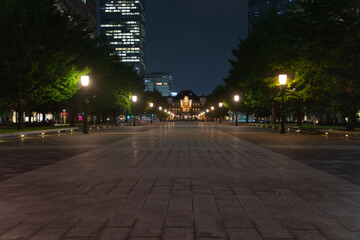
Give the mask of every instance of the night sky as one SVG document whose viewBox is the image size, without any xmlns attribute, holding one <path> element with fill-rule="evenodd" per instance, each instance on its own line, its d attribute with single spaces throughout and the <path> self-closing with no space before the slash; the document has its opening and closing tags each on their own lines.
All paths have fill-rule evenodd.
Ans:
<svg viewBox="0 0 360 240">
<path fill-rule="evenodd" d="M 238 38 L 243 38 L 247 33 L 247 0 L 225 0 L 221 1 L 199 0 L 148 0 L 146 3 L 146 29 L 147 33 L 146 40 L 146 64 L 147 72 L 168 72 L 174 75 L 174 90 L 178 92 L 185 88 L 190 88 L 198 95 L 208 95 L 218 84 L 224 84 L 222 79 L 228 76 L 229 66 L 227 59 L 232 57 L 231 50 L 237 46 Z"/>
</svg>

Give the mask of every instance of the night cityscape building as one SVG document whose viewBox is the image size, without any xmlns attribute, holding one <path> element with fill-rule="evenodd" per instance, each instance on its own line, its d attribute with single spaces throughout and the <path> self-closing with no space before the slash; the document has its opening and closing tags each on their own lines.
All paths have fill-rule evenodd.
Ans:
<svg viewBox="0 0 360 240">
<path fill-rule="evenodd" d="M 201 112 L 201 108 L 206 104 L 207 98 L 206 96 L 198 96 L 190 89 L 183 89 L 177 96 L 173 97 L 168 97 L 167 99 L 168 103 L 170 106 L 170 111 L 174 113 L 176 115 L 182 120 L 194 120 L 198 118 L 198 116 Z"/>
<path fill-rule="evenodd" d="M 96 20 L 96 0 L 58 0 L 59 6 L 63 9 L 70 12 L 71 13 L 82 16 L 84 19 L 88 19 L 88 23 L 89 29 L 93 29 L 93 37 L 97 36 L 96 35 L 96 25 L 97 27 Z"/>
<path fill-rule="evenodd" d="M 145 85 L 145 91 L 155 91 L 155 90 L 159 91 L 162 95 L 163 96 L 170 96 L 170 95 L 173 90 L 173 77 L 171 74 L 167 73 L 150 73 L 145 75 L 144 81 Z"/>
<path fill-rule="evenodd" d="M 256 19 L 262 18 L 266 18 L 267 13 L 267 9 L 270 7 L 275 7 L 278 9 L 278 13 L 280 14 L 284 13 L 287 9 L 289 3 L 293 1 L 294 0 L 249 0 L 248 3 L 248 30 L 249 34 L 251 32 L 253 28 L 253 24 Z"/>
<path fill-rule="evenodd" d="M 98 35 L 105 35 L 108 39 L 108 44 L 120 58 L 122 62 L 132 65 L 137 72 L 141 75 L 145 75 L 145 0 L 97 0 L 97 31 Z"/>
</svg>

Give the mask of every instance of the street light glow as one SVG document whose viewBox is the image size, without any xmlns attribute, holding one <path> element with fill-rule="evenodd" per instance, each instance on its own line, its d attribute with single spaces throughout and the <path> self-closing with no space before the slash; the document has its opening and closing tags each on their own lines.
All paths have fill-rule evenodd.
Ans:
<svg viewBox="0 0 360 240">
<path fill-rule="evenodd" d="M 206 112 L 209 112 L 209 109 L 206 109 Z"/>
<path fill-rule="evenodd" d="M 153 103 L 150 103 L 150 108 L 151 108 L 155 105 Z"/>
<path fill-rule="evenodd" d="M 213 111 L 215 109 L 214 106 L 211 106 L 211 110 Z"/>
<path fill-rule="evenodd" d="M 221 101 L 219 104 L 220 109 L 222 106 L 223 108 L 223 103 Z"/>
<path fill-rule="evenodd" d="M 237 102 L 240 100 L 240 96 L 239 95 L 235 95 L 234 97 L 234 101 Z"/>
<path fill-rule="evenodd" d="M 88 86 L 89 84 L 89 76 L 81 76 L 81 82 L 82 86 Z"/>
<path fill-rule="evenodd" d="M 287 82 L 287 75 L 285 74 L 281 74 L 283 75 L 279 75 L 279 79 L 280 85 L 285 85 Z"/>
<path fill-rule="evenodd" d="M 137 100 L 137 96 L 135 95 L 133 96 L 132 97 L 132 102 L 136 102 Z"/>
</svg>

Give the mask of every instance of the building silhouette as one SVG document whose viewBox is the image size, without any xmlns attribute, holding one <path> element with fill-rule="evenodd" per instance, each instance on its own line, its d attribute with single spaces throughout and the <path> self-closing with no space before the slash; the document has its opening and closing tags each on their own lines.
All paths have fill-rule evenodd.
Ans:
<svg viewBox="0 0 360 240">
<path fill-rule="evenodd" d="M 75 15 L 78 15 L 88 20 L 88 28 L 92 30 L 93 30 L 92 36 L 95 37 L 96 35 L 96 0 L 58 0 L 59 5 L 62 9 L 71 13 Z"/>
<path fill-rule="evenodd" d="M 123 62 L 132 65 L 137 72 L 141 75 L 145 75 L 145 55 L 144 51 L 145 45 L 145 0 L 98 0 L 97 4 L 97 14 L 98 18 L 97 25 L 97 31 L 98 35 L 105 35 L 107 38 L 109 47 L 114 50 L 114 54 L 120 57 L 121 62 Z"/>
<path fill-rule="evenodd" d="M 270 7 L 274 7 L 278 9 L 278 14 L 282 14 L 283 13 L 287 10 L 288 4 L 292 2 L 294 0 L 249 0 L 248 3 L 248 32 L 250 33 L 253 29 L 253 25 L 256 20 L 262 18 L 266 18 L 267 13 L 267 9 Z"/>
</svg>

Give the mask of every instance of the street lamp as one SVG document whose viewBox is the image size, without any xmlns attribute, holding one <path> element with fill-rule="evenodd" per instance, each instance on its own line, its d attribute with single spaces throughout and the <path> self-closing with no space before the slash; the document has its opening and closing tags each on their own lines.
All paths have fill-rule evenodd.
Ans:
<svg viewBox="0 0 360 240">
<path fill-rule="evenodd" d="M 213 106 L 211 106 L 211 111 L 214 111 L 215 107 Z M 214 116 L 213 114 L 212 121 L 214 121 Z"/>
<path fill-rule="evenodd" d="M 284 98 L 286 87 L 287 79 L 287 75 L 283 74 L 281 75 L 279 75 L 279 80 L 281 88 L 281 98 L 282 96 L 281 105 L 281 125 L 280 132 L 281 134 L 285 134 L 285 125 L 284 108 Z"/>
<path fill-rule="evenodd" d="M 221 118 L 221 110 L 223 106 L 223 104 L 221 101 L 219 104 L 219 108 L 220 114 L 219 119 L 220 125 L 222 123 Z"/>
<path fill-rule="evenodd" d="M 136 122 L 135 109 L 135 104 L 137 101 L 137 97 L 138 96 L 134 95 L 132 97 L 133 106 L 134 114 L 132 115 L 134 115 L 133 119 L 134 117 L 133 122 L 133 126 L 136 126 Z"/>
<path fill-rule="evenodd" d="M 84 120 L 83 118 L 84 123 L 83 134 L 87 134 L 89 133 L 88 131 L 87 114 L 87 87 L 89 84 L 89 76 L 81 76 L 81 83 L 84 88 L 84 96 L 85 100 L 84 105 Z"/>
<path fill-rule="evenodd" d="M 235 95 L 234 97 L 234 101 L 237 103 L 238 101 L 239 103 L 240 97 L 239 95 Z M 238 126 L 238 114 L 236 111 L 236 122 L 235 126 Z"/>
<path fill-rule="evenodd" d="M 149 104 L 150 108 L 153 108 L 154 104 L 152 102 Z M 151 125 L 153 123 L 152 118 L 152 112 L 151 115 Z"/>
</svg>

